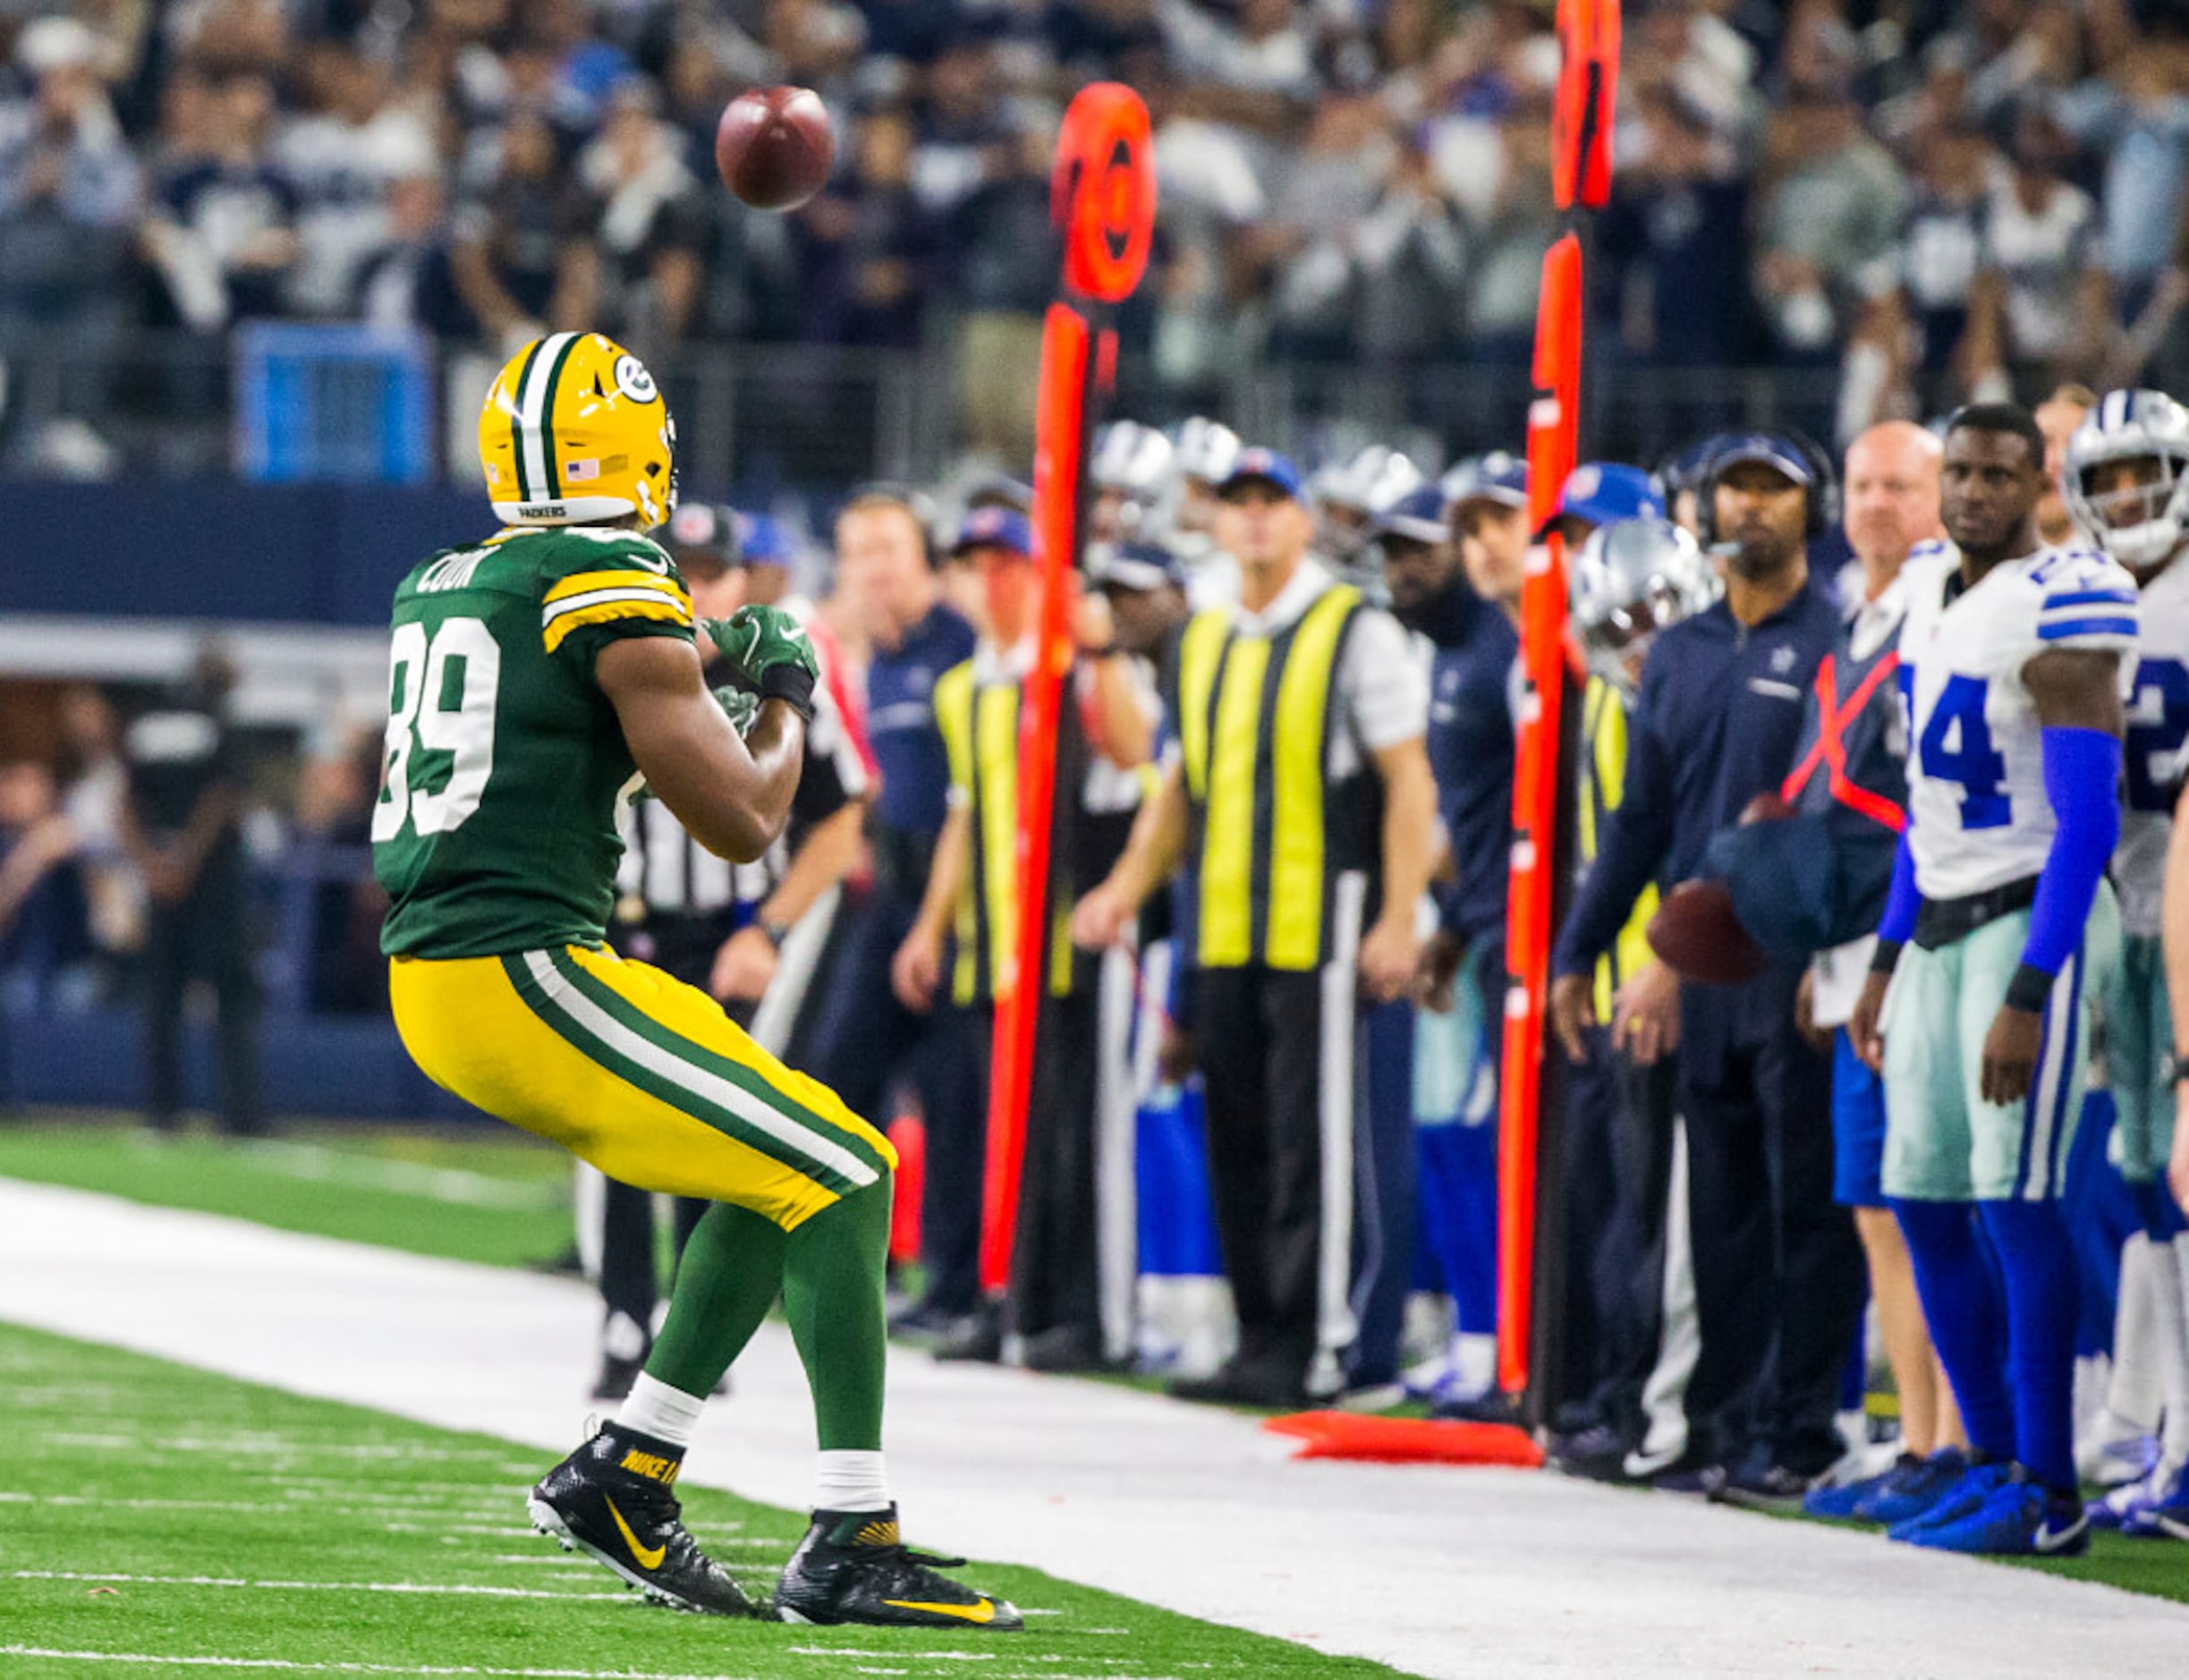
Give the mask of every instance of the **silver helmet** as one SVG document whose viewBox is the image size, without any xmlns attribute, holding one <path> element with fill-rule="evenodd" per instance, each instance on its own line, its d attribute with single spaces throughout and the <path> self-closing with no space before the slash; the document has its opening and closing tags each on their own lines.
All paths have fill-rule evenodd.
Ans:
<svg viewBox="0 0 2189 1680">
<path fill-rule="evenodd" d="M 1222 423 L 1206 417 L 1195 416 L 1186 420 L 1176 428 L 1173 463 L 1179 477 L 1213 487 L 1219 484 L 1228 476 L 1243 445 L 1238 434 Z"/>
<path fill-rule="evenodd" d="M 2189 410 L 2165 394 L 2151 390 L 2120 390 L 2107 394 L 2069 439 L 2062 475 L 2062 493 L 2073 516 L 2088 539 L 2132 572 L 2147 574 L 2163 565 L 2189 533 Z M 2136 461 L 2154 463 L 2148 482 L 2110 491 L 2092 488 L 2098 471 L 2113 463 Z"/>
<path fill-rule="evenodd" d="M 1315 474 L 1309 488 L 1316 516 L 1319 543 L 1327 555 L 1345 567 L 1358 560 L 1370 535 L 1374 518 L 1393 507 L 1424 481 L 1421 470 L 1408 456 L 1386 445 L 1370 445 L 1345 462 L 1329 463 Z"/>
<path fill-rule="evenodd" d="M 1710 606 L 1722 592 L 1722 582 L 1693 537 L 1665 519 L 1645 517 L 1616 522 L 1598 528 L 1585 541 L 1573 564 L 1569 582 L 1572 619 L 1593 671 L 1625 686 L 1629 660 L 1656 633 Z"/>
<path fill-rule="evenodd" d="M 1173 446 L 1169 439 L 1156 428 L 1131 420 L 1118 420 L 1103 427 L 1096 437 L 1089 464 L 1089 479 L 1098 488 L 1121 490 L 1137 501 L 1151 502 L 1162 492 L 1172 471 Z"/>
</svg>

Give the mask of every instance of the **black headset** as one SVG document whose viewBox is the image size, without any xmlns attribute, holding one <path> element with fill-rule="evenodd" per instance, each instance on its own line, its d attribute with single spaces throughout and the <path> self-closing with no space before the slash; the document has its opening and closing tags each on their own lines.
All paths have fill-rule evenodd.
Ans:
<svg viewBox="0 0 2189 1680">
<path fill-rule="evenodd" d="M 1820 445 L 1796 428 L 1782 428 L 1767 431 L 1745 431 L 1724 435 L 1707 450 L 1696 485 L 1697 497 L 1696 518 L 1698 539 L 1707 549 L 1718 540 L 1715 522 L 1715 492 L 1721 473 L 1736 445 L 1760 437 L 1783 447 L 1807 465 L 1811 481 L 1804 489 L 1804 536 L 1812 540 L 1828 533 L 1838 518 L 1840 501 L 1838 480 L 1831 456 Z"/>
</svg>

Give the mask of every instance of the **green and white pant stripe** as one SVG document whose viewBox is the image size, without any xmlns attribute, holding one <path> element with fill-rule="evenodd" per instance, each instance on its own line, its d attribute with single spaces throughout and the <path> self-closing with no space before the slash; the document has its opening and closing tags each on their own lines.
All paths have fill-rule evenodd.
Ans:
<svg viewBox="0 0 2189 1680">
<path fill-rule="evenodd" d="M 2031 912 L 2010 913 L 1936 951 L 1909 945 L 1900 956 L 1884 1012 L 1887 1132 L 1882 1184 L 1888 1197 L 1922 1201 L 2041 1201 L 2057 1197 L 2086 1084 L 2091 1040 L 2101 1016 L 2100 1004 L 2119 965 L 2119 917 L 2112 888 L 2102 884 L 2081 946 L 2056 979 L 2044 1014 L 2040 1056 L 2028 1097 L 2012 1105 L 1988 1103 L 1981 1094 L 1983 1045 L 2026 946 Z"/>
<path fill-rule="evenodd" d="M 843 1195 L 875 1183 L 888 1170 L 886 1162 L 862 1140 L 806 1107 L 749 1066 L 657 1021 L 561 951 L 534 951 L 502 960 L 513 985 L 542 1022 L 591 1058 L 631 1084 Z"/>
</svg>

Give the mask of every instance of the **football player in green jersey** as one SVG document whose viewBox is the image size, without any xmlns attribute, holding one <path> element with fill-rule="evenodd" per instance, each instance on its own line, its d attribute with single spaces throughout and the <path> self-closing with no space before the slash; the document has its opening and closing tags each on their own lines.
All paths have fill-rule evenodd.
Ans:
<svg viewBox="0 0 2189 1680">
<path fill-rule="evenodd" d="M 788 821 L 818 667 L 802 628 L 778 608 L 747 607 L 727 621 L 698 623 L 670 556 L 644 535 L 674 509 L 673 428 L 657 385 L 641 362 L 599 335 L 564 333 L 529 344 L 498 375 L 481 413 L 481 461 L 501 530 L 478 545 L 431 556 L 395 595 L 384 779 L 373 824 L 376 871 L 392 901 L 383 936 L 398 1030 L 422 1070 L 452 1092 L 643 1189 L 707 1199 L 651 1357 L 616 1418 L 534 1487 L 533 1522 L 670 1605 L 732 1616 L 759 1612 L 682 1525 L 673 1487 L 705 1399 L 780 1294 L 813 1394 L 820 1451 L 813 1523 L 776 1588 L 770 1613 L 789 1621 L 1016 1629 L 1018 1612 L 938 1573 L 954 1565 L 904 1548 L 880 1453 L 886 1347 L 883 1285 L 895 1153 L 829 1090 L 762 1051 L 703 993 L 609 950 L 604 939 L 620 853 L 615 805 L 643 785 L 708 848 L 741 862 L 760 856 Z M 693 639 L 704 632 L 724 654 L 731 686 L 710 697 Z"/>
</svg>

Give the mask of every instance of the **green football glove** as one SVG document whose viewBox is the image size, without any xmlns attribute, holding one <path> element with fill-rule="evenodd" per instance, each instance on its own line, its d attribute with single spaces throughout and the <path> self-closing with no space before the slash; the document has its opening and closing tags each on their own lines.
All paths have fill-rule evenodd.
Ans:
<svg viewBox="0 0 2189 1680">
<path fill-rule="evenodd" d="M 775 607 L 746 606 L 725 620 L 701 620 L 701 627 L 729 665 L 733 683 L 754 689 L 761 698 L 783 699 L 810 722 L 813 715 L 812 695 L 819 678 L 818 659 L 806 631 L 789 612 Z"/>
<path fill-rule="evenodd" d="M 714 698 L 721 707 L 741 738 L 747 738 L 758 719 L 761 696 L 753 690 L 731 684 L 718 687 L 712 691 Z"/>
</svg>

